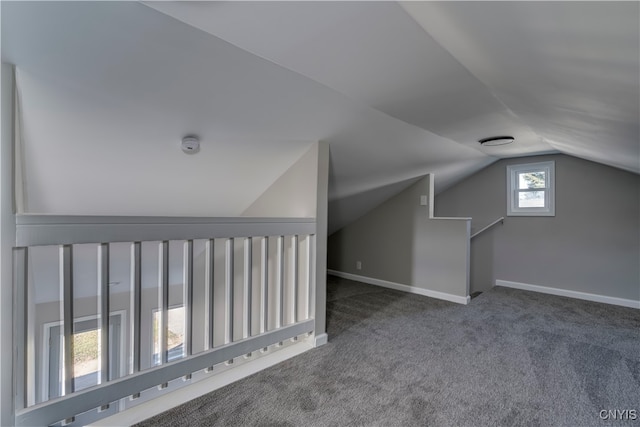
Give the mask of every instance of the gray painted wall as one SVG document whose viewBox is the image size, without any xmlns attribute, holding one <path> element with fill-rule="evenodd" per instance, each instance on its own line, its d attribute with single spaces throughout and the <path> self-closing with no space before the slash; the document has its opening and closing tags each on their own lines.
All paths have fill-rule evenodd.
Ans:
<svg viewBox="0 0 640 427">
<path fill-rule="evenodd" d="M 468 278 L 467 273 L 468 251 L 468 221 L 457 219 L 432 219 L 429 215 L 429 208 L 432 204 L 430 176 L 426 176 L 400 193 L 386 201 L 356 221 L 331 235 L 328 243 L 329 269 L 338 271 L 464 297 L 468 296 Z M 420 195 L 426 195 L 429 201 L 429 206 L 420 206 Z M 356 261 L 362 261 L 362 270 L 356 270 Z"/>
<path fill-rule="evenodd" d="M 472 216 L 472 233 L 500 216 L 506 216 L 506 165 L 553 160 L 556 162 L 556 217 L 507 217 L 503 225 L 498 225 L 471 241 L 471 291 L 489 289 L 498 279 L 635 300 L 640 299 L 640 176 L 603 165 L 565 155 L 548 155 L 532 157 L 507 159 L 499 161 L 436 196 L 435 201 L 436 214 L 443 216 Z"/>
<path fill-rule="evenodd" d="M 316 216 L 316 199 L 318 176 L 318 157 L 319 143 L 315 143 L 304 154 L 251 204 L 241 215 L 251 217 L 303 217 L 312 218 Z"/>
</svg>

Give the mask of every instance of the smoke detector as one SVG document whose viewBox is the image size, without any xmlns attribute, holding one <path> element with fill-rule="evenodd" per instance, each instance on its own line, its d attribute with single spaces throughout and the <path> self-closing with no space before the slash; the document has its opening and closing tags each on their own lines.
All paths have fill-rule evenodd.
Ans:
<svg viewBox="0 0 640 427">
<path fill-rule="evenodd" d="M 190 154 L 194 154 L 198 152 L 200 147 L 199 138 L 196 136 L 187 136 L 182 139 L 181 145 L 183 153 Z"/>
</svg>

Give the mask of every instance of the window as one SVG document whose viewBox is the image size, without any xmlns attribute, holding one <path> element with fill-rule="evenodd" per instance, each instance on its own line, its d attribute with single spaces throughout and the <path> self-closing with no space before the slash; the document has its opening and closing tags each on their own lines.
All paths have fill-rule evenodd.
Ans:
<svg viewBox="0 0 640 427">
<path fill-rule="evenodd" d="M 74 330 L 73 334 L 74 346 L 74 372 L 73 379 L 75 392 L 105 382 L 107 378 L 101 378 L 99 344 L 99 329 L 97 316 L 74 321 Z M 45 358 L 45 368 L 48 373 L 43 392 L 43 401 L 65 395 L 64 384 L 64 337 L 61 322 L 45 325 L 45 336 L 49 345 L 49 350 Z M 109 324 L 110 354 L 109 358 L 111 379 L 117 378 L 120 374 L 121 344 L 121 314 L 111 314 Z"/>
<path fill-rule="evenodd" d="M 184 333 L 185 313 L 184 306 L 179 306 L 168 309 L 167 344 L 167 361 L 170 362 L 176 360 L 185 356 L 184 351 Z M 160 339 L 161 310 L 153 310 L 153 344 L 154 348 L 153 361 L 153 365 L 160 365 L 161 337 Z"/>
<path fill-rule="evenodd" d="M 551 162 L 535 163 L 515 165 L 507 166 L 507 216 L 555 216 L 554 176 L 555 164 L 552 160 Z"/>
</svg>

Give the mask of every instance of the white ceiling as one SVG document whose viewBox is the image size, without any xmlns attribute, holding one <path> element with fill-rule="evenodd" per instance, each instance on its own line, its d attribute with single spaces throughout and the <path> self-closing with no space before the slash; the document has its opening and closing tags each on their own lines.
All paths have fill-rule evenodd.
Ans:
<svg viewBox="0 0 640 427">
<path fill-rule="evenodd" d="M 251 52 L 310 78 L 401 120 L 475 148 L 480 135 L 511 133 L 518 138 L 519 145 L 501 148 L 500 155 L 517 155 L 547 152 L 552 150 L 505 106 L 482 83 L 431 37 L 395 2 L 226 2 L 222 3 L 174 2 L 146 2 L 152 7 Z"/>
<path fill-rule="evenodd" d="M 568 154 L 635 172 L 640 174 L 640 2 L 600 2 L 407 2 L 402 5 L 434 38 L 493 92 L 521 120 L 553 148 Z"/>
<path fill-rule="evenodd" d="M 23 111 L 29 195 L 33 211 L 57 211 L 83 205 L 91 213 L 152 214 L 234 215 L 248 205 L 316 140 L 327 140 L 331 145 L 330 231 L 338 229 L 426 173 L 435 173 L 438 192 L 500 158 L 558 151 L 639 173 L 640 46 L 639 3 L 521 2 L 217 2 L 95 2 L 2 2 L 2 61 L 17 65 Z M 178 151 L 178 139 L 191 132 L 202 136 L 203 151 L 188 158 Z M 481 148 L 477 139 L 502 134 L 514 135 L 516 142 L 508 147 Z M 62 185 L 69 190 L 61 197 L 53 194 Z"/>
</svg>

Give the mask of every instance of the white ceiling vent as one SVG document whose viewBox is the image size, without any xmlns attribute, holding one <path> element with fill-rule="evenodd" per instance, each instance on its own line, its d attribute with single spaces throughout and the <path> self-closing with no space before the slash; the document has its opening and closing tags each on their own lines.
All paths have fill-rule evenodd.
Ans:
<svg viewBox="0 0 640 427">
<path fill-rule="evenodd" d="M 514 138 L 511 136 L 497 136 L 495 137 L 491 137 L 482 139 L 478 141 L 482 146 L 497 146 L 510 144 L 514 142 Z"/>
</svg>

